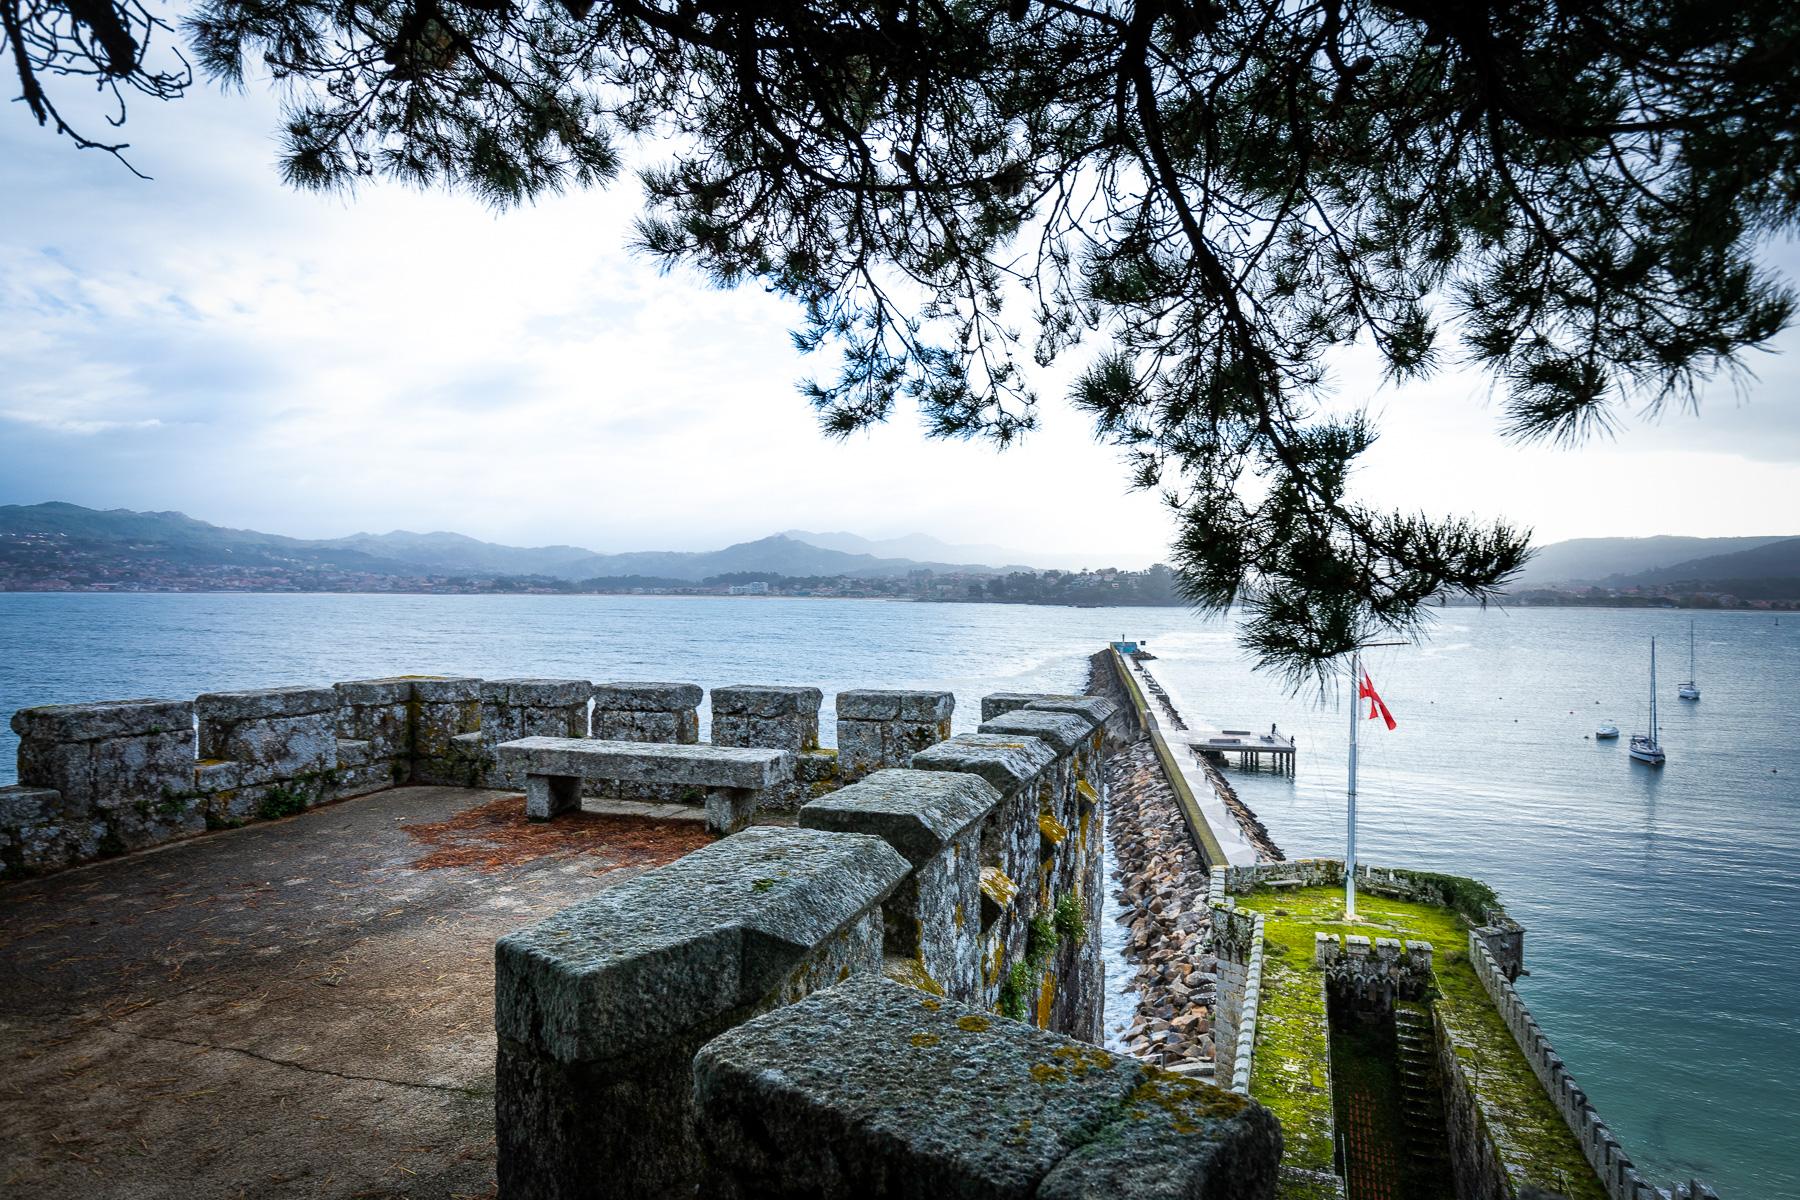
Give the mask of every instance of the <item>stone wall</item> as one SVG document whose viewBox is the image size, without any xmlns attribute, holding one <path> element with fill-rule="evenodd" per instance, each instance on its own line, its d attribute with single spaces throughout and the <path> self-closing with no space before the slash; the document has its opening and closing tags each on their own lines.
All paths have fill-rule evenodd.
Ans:
<svg viewBox="0 0 1800 1200">
<path fill-rule="evenodd" d="M 712 741 L 714 745 L 787 750 L 795 755 L 795 782 L 771 789 L 762 798 L 761 807 L 774 812 L 795 812 L 808 800 L 838 785 L 838 751 L 821 749 L 819 742 L 819 715 L 823 693 L 815 687 L 736 685 L 713 689 L 710 696 Z"/>
<path fill-rule="evenodd" d="M 917 753 L 911 763 L 918 770 L 971 774 L 986 781 L 998 797 L 981 823 L 975 867 L 979 901 L 963 920 L 973 923 L 980 968 L 975 992 L 960 999 L 1090 1041 L 1099 1040 L 1103 1002 L 1098 933 L 1102 896 L 1104 722 L 1112 713 L 1109 701 L 1085 712 L 1039 707 L 1035 702 L 984 723 L 977 733 L 959 735 Z"/>
<path fill-rule="evenodd" d="M 847 784 L 875 770 L 907 766 L 914 754 L 949 737 L 955 702 L 953 693 L 945 691 L 887 690 L 854 690 L 840 693 L 835 697 L 837 770 L 839 780 Z"/>
<path fill-rule="evenodd" d="M 1391 1013 L 1396 1000 L 1429 1001 L 1434 988 L 1433 945 L 1427 941 L 1377 938 L 1372 943 L 1366 935 L 1315 934 L 1314 961 L 1323 971 L 1334 1000 L 1349 1005 L 1353 1011 L 1385 1016 Z"/>
<path fill-rule="evenodd" d="M 1694 1180 L 1665 1192 L 1643 1179 L 1628 1154 L 1586 1097 L 1515 990 L 1511 978 L 1478 931 L 1471 931 L 1468 949 L 1471 964 L 1548 1097 L 1562 1115 L 1612 1200 L 1665 1200 L 1669 1195 L 1712 1196 L 1711 1189 Z M 1459 1056 L 1450 1055 L 1458 1074 L 1469 1069 Z M 1463 1078 L 1457 1085 L 1473 1091 L 1473 1082 Z"/>
<path fill-rule="evenodd" d="M 1249 1090 L 1261 994 L 1264 941 L 1264 916 L 1220 905 L 1212 910 L 1209 941 L 1217 963 L 1216 1001 L 1213 1018 L 1214 1043 L 1219 1052 L 1220 1066 L 1230 1069 L 1216 1071 L 1219 1077 L 1229 1079 L 1231 1091 L 1247 1096 Z"/>
<path fill-rule="evenodd" d="M 0 877 L 58 869 L 108 854 L 139 849 L 207 831 L 291 815 L 314 805 L 406 783 L 511 786 L 496 776 L 491 748 L 498 741 L 534 733 L 585 735 L 591 685 L 584 681 L 412 676 L 349 681 L 333 685 L 209 693 L 190 702 L 164 699 L 40 707 L 18 711 L 11 724 L 19 736 L 19 785 L 0 789 Z"/>
<path fill-rule="evenodd" d="M 1105 744 L 1103 727 L 1114 706 L 1102 700 L 1074 709 L 1050 700 L 1051 707 L 1008 710 L 976 732 L 936 743 L 912 756 L 912 769 L 883 768 L 800 809 L 802 826 L 880 835 L 907 859 L 913 871 L 886 903 L 886 973 L 903 983 L 1088 1041 L 1099 1041 L 1103 999 L 1098 933 L 1102 895 L 1102 798 Z M 906 709 L 889 705 L 873 710 L 858 703 L 853 712 L 904 715 Z"/>
<path fill-rule="evenodd" d="M 6 873 L 55 867 L 109 853 L 117 853 L 200 832 L 206 827 L 205 808 L 189 795 L 195 776 L 194 705 L 187 701 L 145 699 L 90 705 L 49 706 L 20 711 L 11 720 L 20 741 L 18 756 L 19 786 L 0 789 L 0 865 Z"/>
<path fill-rule="evenodd" d="M 693 1121 L 693 1055 L 705 1042 L 749 1018 L 856 975 L 881 970 L 884 902 L 907 874 L 908 863 L 880 838 L 817 829 L 748 829 L 612 888 L 498 941 L 495 978 L 497 1167 L 501 1194 L 509 1198 L 694 1195 L 699 1164 Z"/>
<path fill-rule="evenodd" d="M 973 1194 L 997 1196 L 1193 1195 L 1271 1197 L 1281 1145 L 1274 1119 L 1247 1099 L 1101 1051 L 1098 931 L 1084 915 L 1103 885 L 1098 854 L 1105 706 L 1096 711 L 1020 710 L 995 719 L 1008 727 L 949 739 L 804 805 L 797 828 L 755 827 L 606 891 L 499 942 L 496 961 L 497 1099 L 502 1197 L 699 1194 L 726 1197 Z"/>
</svg>

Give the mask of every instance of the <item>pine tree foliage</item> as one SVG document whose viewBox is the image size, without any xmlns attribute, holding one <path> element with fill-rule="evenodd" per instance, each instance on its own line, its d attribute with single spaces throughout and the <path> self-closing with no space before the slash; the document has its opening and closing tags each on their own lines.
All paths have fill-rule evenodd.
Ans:
<svg viewBox="0 0 1800 1200">
<path fill-rule="evenodd" d="M 755 281 L 798 302 L 800 348 L 836 355 L 836 366 L 803 388 L 828 431 L 847 436 L 916 403 L 934 434 L 1011 443 L 1034 426 L 1038 401 L 1020 363 L 1079 362 L 1072 400 L 1125 455 L 1135 484 L 1163 489 L 1179 518 L 1176 559 L 1196 604 L 1247 608 L 1246 642 L 1264 662 L 1302 679 L 1373 633 L 1412 630 L 1436 595 L 1490 597 L 1526 557 L 1525 530 L 1372 508 L 1353 499 L 1350 473 L 1376 433 L 1326 375 L 1335 348 L 1371 346 L 1395 382 L 1469 362 L 1490 373 L 1512 438 L 1580 442 L 1630 409 L 1688 405 L 1788 322 L 1795 299 L 1756 263 L 1759 242 L 1794 225 L 1800 198 L 1800 8 L 1783 0 L 1493 0 L 1477 6 L 1366 0 L 917 0 L 714 3 L 686 0 L 201 0 L 189 26 L 201 67 L 231 81 L 256 67 L 292 87 L 283 169 L 297 186 L 338 189 L 372 176 L 465 188 L 499 205 L 614 177 L 626 140 L 674 148 L 645 177 L 650 202 L 636 240 L 664 261 L 695 263 L 723 286 Z M 15 50 L 19 15 L 49 10 L 2 0 Z"/>
</svg>

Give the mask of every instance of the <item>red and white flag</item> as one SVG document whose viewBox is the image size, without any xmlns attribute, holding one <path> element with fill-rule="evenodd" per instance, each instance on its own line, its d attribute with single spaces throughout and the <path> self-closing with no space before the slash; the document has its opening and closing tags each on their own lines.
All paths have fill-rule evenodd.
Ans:
<svg viewBox="0 0 1800 1200">
<path fill-rule="evenodd" d="M 1362 675 L 1357 698 L 1370 700 L 1370 708 L 1366 719 L 1374 719 L 1379 715 L 1385 722 L 1388 730 L 1396 729 L 1397 722 L 1382 699 L 1376 691 L 1366 671 Z"/>
</svg>

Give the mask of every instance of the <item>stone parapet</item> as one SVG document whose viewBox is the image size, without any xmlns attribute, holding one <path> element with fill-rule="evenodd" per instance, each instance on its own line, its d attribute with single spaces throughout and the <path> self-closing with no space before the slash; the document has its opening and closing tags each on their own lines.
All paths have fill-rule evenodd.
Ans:
<svg viewBox="0 0 1800 1200">
<path fill-rule="evenodd" d="M 882 838 L 908 861 L 910 873 L 884 904 L 884 950 L 890 974 L 921 989 L 969 1002 L 980 1000 L 980 825 L 999 802 L 1001 796 L 985 781 L 974 775 L 888 768 L 803 806 L 798 817 L 802 827 L 869 834 Z"/>
<path fill-rule="evenodd" d="M 1477 929 L 1469 933 L 1468 954 L 1475 972 L 1550 1101 L 1562 1116 L 1611 1200 L 1658 1200 L 1687 1193 L 1696 1198 L 1713 1195 L 1711 1189 L 1696 1181 L 1684 1181 L 1665 1192 L 1647 1181 L 1566 1067 Z M 1478 1116 L 1480 1083 L 1469 1063 L 1440 1031 L 1440 1067 L 1450 1081 L 1453 1105 L 1459 1103 Z"/>
<path fill-rule="evenodd" d="M 336 734 L 339 741 L 339 798 L 358 795 L 407 782 L 411 775 L 413 678 L 391 677 L 341 682 L 332 685 L 337 697 Z"/>
<path fill-rule="evenodd" d="M 409 712 L 412 741 L 410 783 L 479 787 L 485 768 L 479 752 L 482 712 L 481 679 L 473 677 L 415 677 Z M 462 740 L 473 733 L 476 739 Z"/>
<path fill-rule="evenodd" d="M 615 740 L 693 744 L 699 741 L 698 709 L 704 694 L 703 689 L 695 684 L 655 682 L 607 682 L 594 685 L 592 731 L 594 737 Z"/>
<path fill-rule="evenodd" d="M 745 1023 L 703 1046 L 693 1062 L 698 1129 L 707 1164 L 704 1195 L 779 1200 L 833 1196 L 886 1197 L 956 1196 L 1054 1200 L 1097 1197 L 1267 1199 L 1274 1194 L 1282 1142 L 1274 1116 L 1251 1101 L 1061 1036 L 988 1016 L 977 1008 L 932 997 L 881 979 L 851 981 Z"/>
<path fill-rule="evenodd" d="M 1003 692 L 982 696 L 980 713 L 983 723 L 1040 701 L 1060 701 L 1077 702 L 1091 698 L 1070 694 Z"/>
<path fill-rule="evenodd" d="M 480 741 L 483 758 L 483 785 L 490 788 L 516 790 L 524 787 L 524 775 L 503 769 L 494 751 L 500 743 L 535 736 L 586 738 L 589 732 L 589 703 L 594 686 L 587 680 L 519 678 L 484 681 L 481 685 Z"/>
<path fill-rule="evenodd" d="M 604 891 L 592 899 L 500 940 L 496 948 L 497 1118 L 500 1190 L 507 1198 L 590 1196 L 599 1188 L 618 1195 L 676 1195 L 695 1189 L 699 1161 L 692 1122 L 693 1054 L 707 1041 L 745 1020 L 856 974 L 881 970 L 883 902 L 908 873 L 906 860 L 879 838 L 816 829 L 752 828 Z"/>
<path fill-rule="evenodd" d="M 1037 713 L 1028 721 L 1037 732 L 983 732 L 959 735 L 923 750 L 912 758 L 915 769 L 973 775 L 987 782 L 1000 798 L 982 823 L 979 840 L 979 906 L 980 1002 L 1002 1013 L 1087 1040 L 1099 1039 L 1102 1013 L 1098 936 L 1101 902 L 1103 743 L 1093 722 L 1078 714 Z"/>
<path fill-rule="evenodd" d="M 949 737 L 955 704 L 954 694 L 947 691 L 889 690 L 852 690 L 838 693 L 835 699 L 836 731 L 839 779 L 847 783 L 877 769 L 908 766 L 913 754 Z"/>
<path fill-rule="evenodd" d="M 65 804 L 61 790 L 17 785 L 0 787 L 0 879 L 53 870 L 96 856 L 107 831 L 105 822 L 78 808 L 72 810 Z"/>
<path fill-rule="evenodd" d="M 736 685 L 712 689 L 710 697 L 712 742 L 717 745 L 783 749 L 794 753 L 819 749 L 819 711 L 824 694 L 816 687 Z"/>
<path fill-rule="evenodd" d="M 1253 1064 L 1255 1037 L 1260 1008 L 1264 946 L 1264 916 L 1230 907 L 1213 907 L 1209 939 L 1217 963 L 1216 1001 L 1213 1013 L 1214 1039 L 1219 1051 L 1219 1077 L 1229 1079 L 1232 1092 L 1248 1095 Z"/>
<path fill-rule="evenodd" d="M 157 699 L 85 705 L 62 705 L 23 710 L 13 716 L 12 727 L 19 735 L 18 778 L 22 788 L 59 792 L 59 802 L 19 798 L 7 816 L 23 822 L 46 821 L 53 829 L 16 826 L 10 836 L 21 848 L 18 860 L 23 868 L 27 843 L 44 870 L 100 855 L 132 850 L 205 830 L 206 810 L 191 794 L 195 759 L 194 706 L 191 702 Z"/>
</svg>

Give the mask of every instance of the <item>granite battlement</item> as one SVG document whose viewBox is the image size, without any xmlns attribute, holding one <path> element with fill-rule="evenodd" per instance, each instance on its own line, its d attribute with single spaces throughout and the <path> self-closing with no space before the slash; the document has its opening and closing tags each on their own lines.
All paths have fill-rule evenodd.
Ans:
<svg viewBox="0 0 1800 1200">
<path fill-rule="evenodd" d="M 49 871 L 250 822 L 288 816 L 319 804 L 410 784 L 524 789 L 523 774 L 499 761 L 499 744 L 534 736 L 698 744 L 703 688 L 696 684 L 418 675 L 206 694 L 190 700 L 158 698 L 35 707 L 15 713 L 10 724 L 19 737 L 17 785 L 0 788 L 0 880 Z M 836 749 L 820 748 L 821 690 L 809 687 L 734 685 L 711 690 L 713 746 L 781 749 L 794 754 L 793 780 L 762 797 L 762 808 L 794 813 L 808 800 L 883 768 L 909 765 L 914 754 L 949 737 L 955 699 L 949 691 L 846 690 L 836 697 Z M 642 787 L 645 800 L 689 799 L 680 785 Z M 1044 697 L 994 698 L 996 715 Z M 588 793 L 618 796 L 617 786 L 596 785 Z"/>
</svg>

